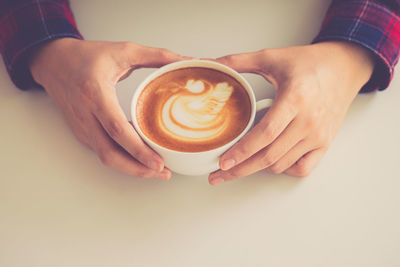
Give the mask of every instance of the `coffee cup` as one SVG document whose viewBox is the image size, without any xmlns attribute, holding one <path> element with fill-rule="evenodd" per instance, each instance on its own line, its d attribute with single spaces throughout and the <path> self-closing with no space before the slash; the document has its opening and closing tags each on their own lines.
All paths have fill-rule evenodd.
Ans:
<svg viewBox="0 0 400 267">
<path fill-rule="evenodd" d="M 186 175 L 204 175 L 219 169 L 219 157 L 247 133 L 254 123 L 256 112 L 271 106 L 273 99 L 265 99 L 256 101 L 252 87 L 239 73 L 227 66 L 213 61 L 201 60 L 187 60 L 169 64 L 159 68 L 142 81 L 134 93 L 131 103 L 131 120 L 137 132 L 145 142 L 163 158 L 166 167 L 174 172 Z M 193 114 L 193 110 L 197 111 L 201 110 L 203 115 Z M 211 112 L 204 116 L 204 111 Z"/>
</svg>

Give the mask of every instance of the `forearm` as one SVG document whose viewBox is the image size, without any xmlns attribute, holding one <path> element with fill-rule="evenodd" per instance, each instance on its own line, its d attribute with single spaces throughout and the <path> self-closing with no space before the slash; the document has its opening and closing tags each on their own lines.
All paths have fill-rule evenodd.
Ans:
<svg viewBox="0 0 400 267">
<path fill-rule="evenodd" d="M 29 70 L 28 65 L 29 57 L 32 50 L 44 43 L 57 38 L 68 37 L 83 39 L 78 30 L 69 5 L 69 1 L 65 0 L 29 1 L 25 0 L 11 0 L 0 3 L 0 51 L 9 74 L 16 86 L 22 89 L 27 89 L 36 85 Z"/>
<path fill-rule="evenodd" d="M 399 57 L 400 39 L 400 1 L 396 0 L 382 0 L 364 1 L 350 0 L 346 1 L 340 0 L 334 0 L 331 5 L 328 11 L 320 32 L 314 41 L 314 43 L 326 41 L 340 40 L 355 43 L 363 47 L 373 55 L 375 60 L 375 67 L 369 82 L 360 90 L 364 92 L 372 91 L 377 89 L 382 90 L 388 86 L 393 76 L 393 71 Z"/>
</svg>

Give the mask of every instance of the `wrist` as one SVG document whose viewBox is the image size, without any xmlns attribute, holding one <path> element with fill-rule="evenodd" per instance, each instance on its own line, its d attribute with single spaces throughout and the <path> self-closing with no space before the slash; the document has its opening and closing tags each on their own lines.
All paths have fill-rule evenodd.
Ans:
<svg viewBox="0 0 400 267">
<path fill-rule="evenodd" d="M 67 49 L 77 42 L 83 41 L 73 38 L 58 38 L 60 39 L 51 40 L 37 47 L 31 52 L 28 63 L 28 67 L 35 82 L 42 85 L 44 77 L 51 67 L 51 62 L 54 58 L 59 56 L 65 54 Z M 56 64 L 62 64 L 61 60 Z"/>
<path fill-rule="evenodd" d="M 320 50 L 321 56 L 325 59 L 328 64 L 328 69 L 333 70 L 341 74 L 342 81 L 355 88 L 358 90 L 369 81 L 373 72 L 375 65 L 375 61 L 373 53 L 366 48 L 358 44 L 345 41 L 329 41 L 311 45 L 318 47 Z"/>
</svg>

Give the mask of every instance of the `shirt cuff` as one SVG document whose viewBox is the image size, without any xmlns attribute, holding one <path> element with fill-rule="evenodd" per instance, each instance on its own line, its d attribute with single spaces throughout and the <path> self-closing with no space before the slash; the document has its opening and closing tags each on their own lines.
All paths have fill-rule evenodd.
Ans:
<svg viewBox="0 0 400 267">
<path fill-rule="evenodd" d="M 12 80 L 17 87 L 24 90 L 39 86 L 34 80 L 29 69 L 29 56 L 31 51 L 35 48 L 51 40 L 68 37 L 83 39 L 76 27 L 71 11 L 68 4 L 63 5 L 59 3 L 49 1 L 43 2 L 38 2 L 22 5 L 24 6 L 15 7 L 8 13 L 9 19 L 2 19 L 0 25 L 4 29 L 9 29 L 3 32 L 2 40 L 2 55 L 8 72 Z"/>
<path fill-rule="evenodd" d="M 399 57 L 400 21 L 398 15 L 388 7 L 376 1 L 336 1 L 334 0 L 327 13 L 320 32 L 312 43 L 337 40 L 347 41 L 359 44 L 373 53 L 376 58 L 376 64 L 370 80 L 362 87 L 361 92 L 367 92 L 377 90 L 382 90 L 388 87 L 392 79 L 395 66 Z"/>
</svg>

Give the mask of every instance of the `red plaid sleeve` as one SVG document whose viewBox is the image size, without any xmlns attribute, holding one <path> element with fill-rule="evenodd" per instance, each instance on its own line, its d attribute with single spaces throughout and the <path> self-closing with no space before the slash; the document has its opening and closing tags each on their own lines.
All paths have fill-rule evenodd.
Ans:
<svg viewBox="0 0 400 267">
<path fill-rule="evenodd" d="M 377 89 L 382 90 L 388 87 L 393 76 L 394 68 L 398 61 L 400 44 L 400 0 L 334 0 L 329 8 L 321 30 L 314 42 L 334 40 L 343 40 L 356 43 L 368 49 L 375 54 L 377 61 L 374 71 L 368 83 L 362 88 L 362 92 L 372 91 Z"/>
<path fill-rule="evenodd" d="M 77 29 L 75 21 L 72 14 L 68 0 L 0 0 L 0 51 L 7 69 L 12 80 L 18 88 L 25 89 L 38 85 L 36 85 L 31 75 L 27 64 L 29 53 L 33 48 L 50 40 L 65 37 L 71 37 L 81 39 L 83 38 Z"/>
</svg>

